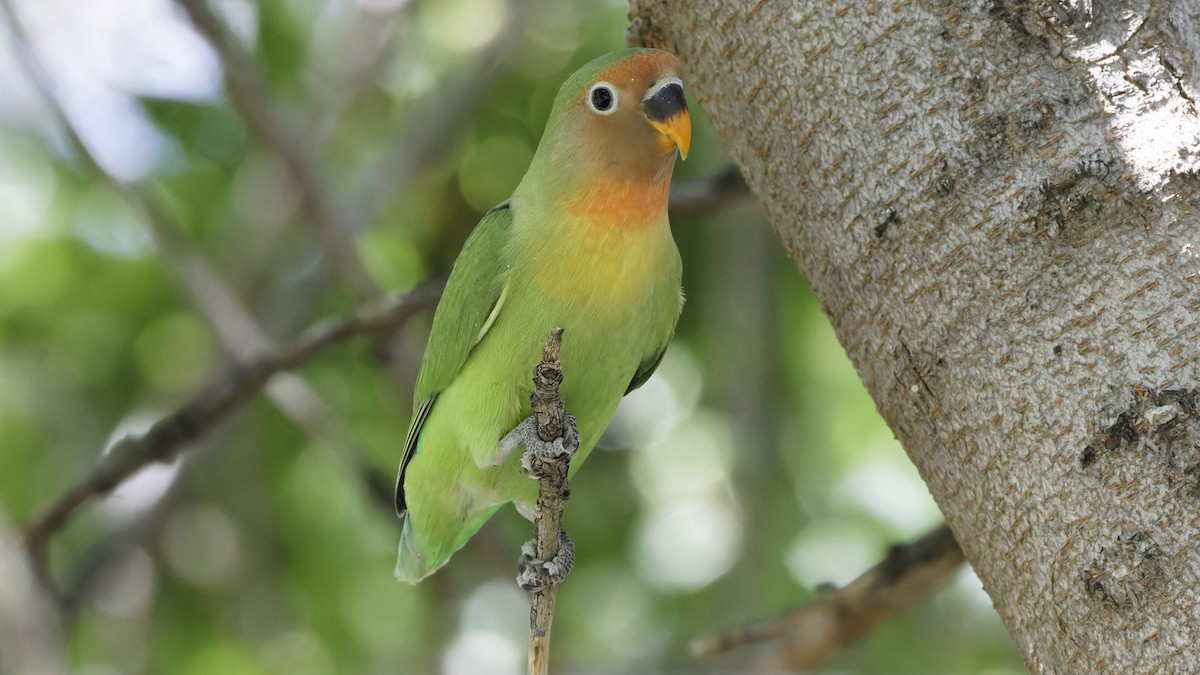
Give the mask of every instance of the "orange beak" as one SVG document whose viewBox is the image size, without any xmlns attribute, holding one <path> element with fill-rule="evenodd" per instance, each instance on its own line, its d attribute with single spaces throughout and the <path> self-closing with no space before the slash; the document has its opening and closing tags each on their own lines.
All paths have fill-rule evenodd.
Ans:
<svg viewBox="0 0 1200 675">
<path fill-rule="evenodd" d="M 682 86 L 676 78 L 671 78 L 661 87 L 642 101 L 641 111 L 652 127 L 656 130 L 659 147 L 665 153 L 677 148 L 682 159 L 686 159 L 690 147 L 691 135 L 690 117 L 684 97 Z"/>
<path fill-rule="evenodd" d="M 672 116 L 662 121 L 655 121 L 651 120 L 651 124 L 658 133 L 658 141 L 660 148 L 665 153 L 678 148 L 681 159 L 686 160 L 690 146 L 691 134 L 690 116 L 687 109 L 683 108 Z"/>
</svg>

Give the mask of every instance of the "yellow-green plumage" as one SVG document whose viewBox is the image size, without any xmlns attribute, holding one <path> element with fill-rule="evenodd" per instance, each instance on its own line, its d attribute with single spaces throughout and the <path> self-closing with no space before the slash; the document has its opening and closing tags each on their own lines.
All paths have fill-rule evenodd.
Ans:
<svg viewBox="0 0 1200 675">
<path fill-rule="evenodd" d="M 590 62 L 563 85 L 531 167 L 510 200 L 485 215 L 459 256 L 437 311 L 415 392 L 415 411 L 397 489 L 397 506 L 407 512 L 396 572 L 400 579 L 415 583 L 440 567 L 507 501 L 534 504 L 537 485 L 521 472 L 518 451 L 497 464 L 496 443 L 530 413 L 531 374 L 549 329 L 564 327 L 562 398 L 574 416 L 582 439 L 570 469 L 577 470 L 602 434 L 623 395 L 640 384 L 653 371 L 670 338 L 681 307 L 681 263 L 666 220 L 666 197 L 676 150 L 666 148 L 662 106 L 640 105 L 644 98 L 678 80 L 676 59 L 656 50 L 629 50 Z M 601 115 L 587 101 L 597 81 L 615 90 L 615 110 Z M 688 132 L 670 138 L 686 152 Z M 686 108 L 672 120 L 686 126 Z"/>
</svg>

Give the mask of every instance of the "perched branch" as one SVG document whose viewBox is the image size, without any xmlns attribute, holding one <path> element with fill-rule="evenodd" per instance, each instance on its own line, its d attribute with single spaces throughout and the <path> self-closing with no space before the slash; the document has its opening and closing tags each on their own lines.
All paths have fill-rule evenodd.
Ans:
<svg viewBox="0 0 1200 675">
<path fill-rule="evenodd" d="M 275 374 L 295 368 L 326 348 L 358 335 L 393 331 L 417 311 L 434 305 L 441 293 L 441 283 L 424 283 L 400 297 L 365 309 L 347 319 L 316 324 L 277 351 L 233 366 L 219 379 L 200 392 L 183 406 L 159 420 L 146 433 L 122 438 L 84 480 L 76 485 L 50 506 L 29 520 L 23 529 L 23 537 L 31 551 L 40 551 L 50 533 L 63 525 L 78 508 L 92 498 L 109 492 L 138 470 L 152 463 L 168 461 L 177 455 L 185 445 L 203 437 L 230 413 L 251 400 Z"/>
<path fill-rule="evenodd" d="M 521 461 L 528 474 L 537 477 L 539 486 L 535 516 L 536 540 L 536 560 L 550 561 L 559 556 L 560 543 L 565 537 L 561 524 L 565 502 L 569 497 L 567 478 L 571 454 L 541 454 L 528 448 Z M 555 328 L 550 333 L 544 346 L 542 362 L 534 370 L 534 389 L 530 397 L 538 439 L 547 443 L 567 436 L 571 421 L 558 392 L 564 375 L 559 361 L 563 329 Z M 530 675 L 544 675 L 548 670 L 550 636 L 556 600 L 557 581 L 551 578 L 544 585 L 533 590 L 530 618 L 530 641 L 528 657 L 528 671 Z"/>
<path fill-rule="evenodd" d="M 673 183 L 670 195 L 669 208 L 671 216 L 707 215 L 733 202 L 750 196 L 749 189 L 738 167 L 731 163 L 713 175 Z"/>
<path fill-rule="evenodd" d="M 365 268 L 354 247 L 354 232 L 347 217 L 340 211 L 309 154 L 310 150 L 275 111 L 265 81 L 252 58 L 230 39 L 221 23 L 202 0 L 177 0 L 198 32 L 208 41 L 219 57 L 231 101 L 254 135 L 281 160 L 296 184 L 306 211 L 312 219 L 319 238 L 330 259 L 334 274 L 362 299 L 379 296 L 380 290 Z"/>
<path fill-rule="evenodd" d="M 893 547 L 886 558 L 846 586 L 833 591 L 816 601 L 765 623 L 696 639 L 691 646 L 693 657 L 707 658 L 747 644 L 778 638 L 784 638 L 782 649 L 760 665 L 767 670 L 811 669 L 819 665 L 836 650 L 849 644 L 869 632 L 879 622 L 906 609 L 946 582 L 964 561 L 964 556 L 948 526 L 942 525 L 914 542 Z"/>
</svg>

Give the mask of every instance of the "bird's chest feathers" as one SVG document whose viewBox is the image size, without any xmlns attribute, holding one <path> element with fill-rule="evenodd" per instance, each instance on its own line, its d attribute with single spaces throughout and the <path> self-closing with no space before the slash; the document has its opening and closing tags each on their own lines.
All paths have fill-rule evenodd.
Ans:
<svg viewBox="0 0 1200 675">
<path fill-rule="evenodd" d="M 658 224 L 636 228 L 591 224 L 577 220 L 547 236 L 534 249 L 528 280 L 535 294 L 547 299 L 548 304 L 567 311 L 613 322 L 633 320 L 660 303 L 662 294 L 678 293 L 678 289 L 670 290 L 673 262 L 677 254 L 664 216 Z"/>
</svg>

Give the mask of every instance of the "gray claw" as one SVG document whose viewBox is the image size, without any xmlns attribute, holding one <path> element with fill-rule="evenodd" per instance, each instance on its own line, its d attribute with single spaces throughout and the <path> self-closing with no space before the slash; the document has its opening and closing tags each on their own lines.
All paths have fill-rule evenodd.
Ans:
<svg viewBox="0 0 1200 675">
<path fill-rule="evenodd" d="M 573 416 L 569 414 L 566 417 L 566 427 L 562 436 L 549 442 L 542 441 L 536 432 L 536 426 L 532 416 L 520 425 L 513 432 L 523 434 L 521 442 L 525 445 L 526 451 L 522 456 L 521 464 L 526 475 L 537 480 L 539 473 L 534 467 L 541 462 L 551 462 L 571 457 L 577 452 L 580 442 L 579 433 Z"/>
<path fill-rule="evenodd" d="M 536 540 L 531 540 L 522 546 L 522 555 L 518 562 L 518 570 L 517 581 L 521 588 L 528 591 L 538 590 L 552 584 L 556 585 L 560 583 L 568 576 L 574 565 L 574 542 L 565 531 L 560 531 L 560 539 L 558 551 L 550 561 L 541 561 L 536 558 Z"/>
<path fill-rule="evenodd" d="M 578 431 L 574 417 L 568 413 L 566 417 L 566 423 L 563 435 L 549 442 L 542 441 L 535 432 L 536 424 L 530 426 L 531 432 L 526 439 L 526 448 L 535 453 L 542 459 L 554 459 L 564 456 L 573 456 L 578 449 L 580 440 Z"/>
</svg>

